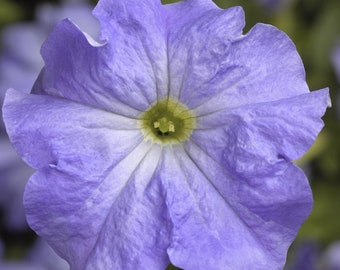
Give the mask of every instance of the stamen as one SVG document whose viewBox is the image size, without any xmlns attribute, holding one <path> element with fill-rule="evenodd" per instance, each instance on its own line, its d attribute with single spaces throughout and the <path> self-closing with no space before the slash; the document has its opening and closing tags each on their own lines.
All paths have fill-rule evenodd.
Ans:
<svg viewBox="0 0 340 270">
<path fill-rule="evenodd" d="M 170 132 L 175 132 L 175 127 L 172 121 L 168 121 L 167 118 L 163 117 L 154 122 L 154 128 L 158 128 L 160 132 L 164 134 Z"/>
<path fill-rule="evenodd" d="M 146 140 L 151 140 L 156 143 L 163 144 L 177 144 L 188 140 L 192 132 L 196 126 L 195 117 L 193 111 L 189 110 L 185 105 L 180 103 L 178 100 L 168 98 L 166 99 L 157 101 L 141 114 L 138 123 L 144 135 Z"/>
</svg>

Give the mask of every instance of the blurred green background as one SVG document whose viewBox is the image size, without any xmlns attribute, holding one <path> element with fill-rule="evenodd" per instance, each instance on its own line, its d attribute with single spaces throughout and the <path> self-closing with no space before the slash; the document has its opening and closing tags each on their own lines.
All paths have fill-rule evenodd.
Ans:
<svg viewBox="0 0 340 270">
<path fill-rule="evenodd" d="M 325 127 L 312 148 L 301 160 L 296 161 L 301 167 L 305 169 L 310 179 L 315 201 L 314 209 L 311 215 L 302 227 L 292 248 L 300 242 L 308 239 L 318 242 L 322 247 L 326 247 L 333 242 L 340 239 L 340 183 L 339 179 L 340 173 L 340 109 L 337 100 L 340 87 L 332 62 L 332 52 L 340 40 L 340 0 L 292 0 L 277 8 L 270 8 L 254 0 L 216 0 L 217 5 L 224 8 L 238 5 L 244 7 L 247 23 L 244 32 L 248 31 L 253 25 L 259 22 L 271 24 L 286 32 L 296 45 L 305 65 L 307 81 L 312 91 L 329 86 L 332 100 L 332 108 L 328 110 L 324 118 Z M 33 20 L 35 8 L 39 3 L 48 2 L 59 3 L 59 1 L 34 1 L 24 0 L 20 1 L 0 0 L 0 30 L 8 24 L 23 20 L 28 21 Z M 164 0 L 163 3 L 175 2 L 177 1 Z M 170 266 L 169 269 L 177 269 Z"/>
</svg>

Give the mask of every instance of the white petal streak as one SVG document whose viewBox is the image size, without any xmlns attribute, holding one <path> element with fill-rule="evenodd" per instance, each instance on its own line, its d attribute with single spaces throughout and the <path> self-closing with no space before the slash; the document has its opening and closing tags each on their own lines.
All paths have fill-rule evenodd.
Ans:
<svg viewBox="0 0 340 270">
<path fill-rule="evenodd" d="M 106 205 L 111 205 L 101 228 L 96 242 L 93 247 L 92 251 L 87 260 L 86 269 L 120 269 L 134 267 L 142 260 L 149 265 L 157 265 L 162 263 L 164 257 L 163 253 L 150 255 L 154 249 L 155 242 L 161 245 L 168 245 L 168 243 L 160 244 L 163 241 L 157 240 L 158 234 L 162 228 L 154 227 L 162 224 L 155 221 L 156 209 L 152 210 L 150 216 L 150 207 L 154 206 L 150 200 L 150 194 L 146 193 L 152 181 L 155 171 L 158 166 L 162 151 L 162 148 L 158 145 L 151 145 L 148 143 L 142 143 L 130 157 L 128 156 L 108 177 L 111 181 L 117 178 L 122 178 L 119 184 L 104 189 L 108 194 L 100 194 L 101 198 L 111 198 Z M 145 237 L 143 241 L 139 240 Z M 142 228 L 138 229 L 142 224 Z"/>
<path fill-rule="evenodd" d="M 143 141 L 130 153 L 112 169 L 106 177 L 98 188 L 98 189 L 94 191 L 92 196 L 86 202 L 86 208 L 91 208 L 96 203 L 96 197 L 100 198 L 101 202 L 104 203 L 105 199 L 111 206 L 127 185 L 132 176 L 143 161 L 148 155 L 151 151 L 152 145 L 149 143 Z"/>
<path fill-rule="evenodd" d="M 96 212 L 100 211 L 100 215 L 93 213 L 89 215 L 93 216 L 97 216 L 98 219 L 102 219 L 101 221 L 97 220 L 98 221 L 92 224 L 95 226 L 94 231 L 95 238 L 92 246 L 92 250 L 87 258 L 87 262 L 91 257 L 91 253 L 96 252 L 97 246 L 101 233 L 104 232 L 105 224 L 116 202 L 127 186 L 132 176 L 142 161 L 150 150 L 151 146 L 149 143 L 142 142 L 111 170 L 99 186 L 93 191 L 91 196 L 84 203 L 83 208 L 79 211 L 86 213 Z"/>
</svg>

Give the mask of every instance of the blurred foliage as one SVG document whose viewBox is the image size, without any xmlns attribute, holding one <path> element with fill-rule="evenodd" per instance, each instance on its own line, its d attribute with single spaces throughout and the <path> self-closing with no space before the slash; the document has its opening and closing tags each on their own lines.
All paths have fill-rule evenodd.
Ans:
<svg viewBox="0 0 340 270">
<path fill-rule="evenodd" d="M 337 81 L 331 61 L 331 53 L 336 43 L 340 38 L 340 0 L 290 0 L 280 8 L 269 8 L 259 4 L 257 0 L 215 0 L 216 4 L 223 8 L 234 6 L 241 6 L 245 9 L 246 21 L 245 34 L 255 23 L 269 23 L 286 32 L 295 44 L 303 60 L 306 70 L 306 78 L 309 85 L 312 90 L 329 87 L 334 108 L 328 110 L 324 118 L 325 128 L 310 151 L 301 159 L 297 161 L 298 165 L 306 168 L 311 184 L 315 200 L 315 204 L 312 214 L 302 227 L 298 235 L 297 242 L 303 239 L 313 239 L 326 245 L 340 238 L 340 139 L 340 113 L 339 105 L 336 101 L 340 87 L 339 81 Z M 36 5 L 45 1 L 16 0 L 18 1 L 0 0 L 0 27 L 8 23 L 22 19 L 32 19 Z M 169 3 L 176 2 L 176 0 L 162 0 L 163 3 Z M 178 269 L 169 265 L 168 269 Z M 44 2 L 59 2 L 56 0 Z M 93 0 L 92 4 L 98 2 Z"/>
<path fill-rule="evenodd" d="M 12 1 L 8 0 L 0 0 L 0 27 L 5 24 L 9 23 L 14 22 L 22 18 L 22 10 L 19 5 L 18 5 Z"/>
</svg>

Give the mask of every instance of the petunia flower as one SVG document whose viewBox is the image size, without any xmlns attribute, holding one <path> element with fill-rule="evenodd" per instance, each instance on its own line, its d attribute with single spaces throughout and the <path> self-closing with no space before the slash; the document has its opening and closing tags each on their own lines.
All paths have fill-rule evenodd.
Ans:
<svg viewBox="0 0 340 270">
<path fill-rule="evenodd" d="M 284 33 L 269 25 L 257 24 L 246 34 L 241 33 L 245 23 L 243 9 L 238 7 L 222 10 L 209 0 L 188 0 L 163 6 L 158 0 L 100 0 L 93 13 L 101 22 L 101 38 L 106 42 L 97 43 L 68 20 L 60 22 L 44 44 L 41 51 L 46 64 L 29 95 L 12 89 L 7 92 L 3 109 L 6 128 L 14 147 L 26 162 L 37 170 L 26 186 L 24 201 L 28 221 L 31 227 L 51 245 L 59 255 L 68 261 L 72 270 L 97 269 L 163 269 L 170 263 L 184 269 L 282 269 L 288 248 L 294 239 L 299 228 L 312 209 L 312 194 L 305 174 L 291 162 L 302 156 L 312 144 L 323 126 L 321 118 L 329 104 L 328 89 L 310 92 L 306 83 L 304 67 L 293 43 Z"/>
</svg>

